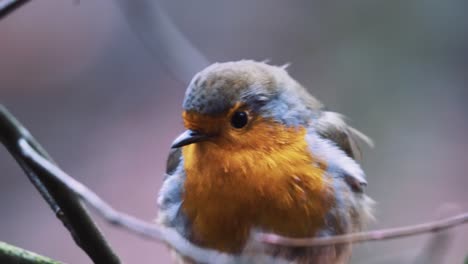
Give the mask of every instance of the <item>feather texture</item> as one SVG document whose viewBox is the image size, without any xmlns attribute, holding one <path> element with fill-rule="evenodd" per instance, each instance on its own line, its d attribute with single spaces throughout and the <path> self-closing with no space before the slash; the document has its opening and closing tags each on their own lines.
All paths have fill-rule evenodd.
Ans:
<svg viewBox="0 0 468 264">
<path fill-rule="evenodd" d="M 323 110 L 322 104 L 308 93 L 303 87 L 291 78 L 284 68 L 251 61 L 240 61 L 212 65 L 195 76 L 188 88 L 184 102 L 184 124 L 186 128 L 209 136 L 206 140 L 172 150 L 168 159 L 166 175 L 158 200 L 160 210 L 158 222 L 177 231 L 186 239 L 180 243 L 187 245 L 187 252 L 174 252 L 180 263 L 198 263 L 188 257 L 188 251 L 196 253 L 199 264 L 205 250 L 220 252 L 220 258 L 203 260 L 202 263 L 347 263 L 351 250 L 350 245 L 342 245 L 308 248 L 296 248 L 262 245 L 252 239 L 252 232 L 272 232 L 280 235 L 294 237 L 328 236 L 360 231 L 371 217 L 372 200 L 364 194 L 365 174 L 356 160 L 360 158 L 359 141 L 372 145 L 372 141 L 359 131 L 347 125 L 340 114 Z M 240 111 L 245 112 L 249 120 L 243 128 L 232 127 L 230 121 L 235 113 Z"/>
</svg>

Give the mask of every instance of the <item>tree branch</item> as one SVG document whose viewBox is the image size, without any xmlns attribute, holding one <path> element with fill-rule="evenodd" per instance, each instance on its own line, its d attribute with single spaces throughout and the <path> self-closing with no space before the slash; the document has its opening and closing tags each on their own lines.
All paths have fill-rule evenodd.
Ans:
<svg viewBox="0 0 468 264">
<path fill-rule="evenodd" d="M 161 230 L 155 225 L 136 218 L 132 216 L 117 211 L 104 201 L 95 193 L 87 187 L 64 172 L 55 165 L 37 153 L 31 145 L 24 139 L 19 139 L 19 145 L 22 151 L 23 155 L 27 160 L 26 162 L 36 171 L 44 172 L 51 176 L 50 180 L 59 183 L 63 183 L 63 185 L 93 208 L 106 220 L 111 224 L 118 226 L 122 226 L 140 235 L 158 240 L 164 240 Z"/>
<path fill-rule="evenodd" d="M 377 241 L 393 239 L 419 235 L 429 233 L 437 232 L 468 223 L 468 212 L 438 220 L 421 224 L 385 229 L 342 235 L 328 237 L 314 238 L 292 238 L 284 237 L 273 234 L 258 234 L 258 240 L 270 244 L 300 247 L 304 247 L 323 246 L 335 244 L 354 243 L 359 243 L 373 241 Z"/>
<path fill-rule="evenodd" d="M 24 4 L 30 1 L 31 0 L 0 0 L 0 19 L 2 19 L 12 12 L 13 11 Z"/>
<path fill-rule="evenodd" d="M 47 174 L 51 181 L 56 181 L 61 183 L 68 188 L 95 210 L 102 217 L 111 224 L 125 229 L 141 236 L 161 242 L 165 243 L 175 249 L 182 254 L 200 263 L 205 263 L 208 258 L 212 263 L 235 263 L 234 258 L 228 254 L 220 253 L 214 250 L 203 249 L 190 245 L 185 238 L 181 236 L 178 232 L 172 229 L 143 221 L 132 216 L 118 211 L 113 208 L 95 193 L 85 186 L 68 175 L 55 165 L 37 153 L 35 149 L 24 139 L 20 139 L 19 144 L 26 162 L 36 171 Z"/>
<path fill-rule="evenodd" d="M 60 262 L 51 259 L 26 250 L 22 249 L 0 241 L 0 263 L 7 264 L 60 264 Z"/>
<path fill-rule="evenodd" d="M 27 168 L 26 173 L 34 175 L 41 175 L 41 181 L 52 186 L 56 186 L 64 192 L 70 195 L 73 193 L 97 211 L 98 214 L 111 224 L 128 230 L 141 236 L 165 243 L 169 245 L 186 256 L 196 261 L 203 262 L 207 260 L 220 260 L 215 263 L 225 263 L 233 260 L 232 256 L 212 250 L 198 248 L 190 244 L 175 230 L 143 221 L 127 214 L 117 211 L 88 188 L 68 175 L 53 163 L 32 137 L 5 109 L 0 107 L 0 139 L 23 167 Z M 336 236 L 328 237 L 299 239 L 283 237 L 272 234 L 256 234 L 256 239 L 261 242 L 278 245 L 300 247 L 307 247 L 322 246 L 345 243 L 355 243 L 400 238 L 445 230 L 468 222 L 468 211 L 461 214 L 431 222 L 416 225 Z M 86 235 L 87 230 L 79 229 L 79 235 Z"/>
<path fill-rule="evenodd" d="M 195 248 L 187 244 L 182 236 L 174 230 L 146 222 L 124 213 L 117 211 L 84 185 L 69 176 L 54 164 L 53 160 L 30 134 L 4 107 L 0 105 L 0 141 L 5 146 L 25 172 L 33 184 L 68 230 L 77 244 L 82 248 L 95 263 L 121 263 L 114 253 L 76 196 L 83 200 L 98 212 L 109 223 L 126 229 L 141 236 L 166 243 L 180 252 L 188 252 L 186 256 L 203 263 L 207 259 L 216 260 L 220 263 L 232 260 L 230 256 L 213 250 Z M 208 63 L 204 56 L 184 37 L 172 23 L 165 13 L 153 6 L 149 6 L 150 2 L 135 6 L 126 0 L 119 0 L 118 3 L 122 8 L 130 24 L 135 30 L 146 47 L 153 53 L 159 48 L 170 51 L 163 60 L 181 81 L 187 81 L 200 66 Z M 431 222 L 416 225 L 336 236 L 316 238 L 292 238 L 284 237 L 273 234 L 256 234 L 256 239 L 260 242 L 277 245 L 300 247 L 309 247 L 348 243 L 358 243 L 372 241 L 377 241 L 400 238 L 428 233 L 434 233 L 468 223 L 468 211 L 461 214 Z M 13 246 L 0 242 L 0 263 L 34 263 L 53 264 L 59 262 Z M 0 19 L 2 19 L 30 0 L 0 0 Z M 165 42 L 155 42 L 156 38 Z M 188 60 L 195 63 L 188 64 Z"/>
<path fill-rule="evenodd" d="M 418 235 L 428 233 L 437 232 L 463 224 L 468 223 L 468 212 L 426 223 L 415 225 L 356 233 L 336 236 L 316 238 L 289 238 L 271 234 L 257 234 L 257 239 L 262 242 L 270 244 L 299 247 L 305 247 L 322 246 L 346 243 L 357 243 L 371 241 L 392 239 Z M 158 240 L 166 241 L 165 236 L 166 231 L 161 227 L 156 226 L 115 210 L 98 196 L 85 186 L 68 175 L 59 168 L 36 153 L 34 149 L 24 140 L 20 140 L 20 145 L 24 155 L 28 160 L 38 166 L 36 169 L 47 170 L 49 176 L 53 176 L 58 180 L 62 182 L 88 204 L 110 223 L 126 228 L 137 234 Z"/>
<path fill-rule="evenodd" d="M 40 193 L 60 220 L 69 231 L 78 246 L 80 246 L 95 263 L 121 263 L 101 234 L 101 233 L 75 195 L 59 181 L 54 180 L 49 176 L 47 171 L 41 171 L 34 168 L 30 162 L 29 164 L 19 145 L 20 140 L 27 142 L 33 148 L 35 153 L 52 164 L 53 160 L 43 149 L 40 145 L 22 125 L 0 104 L 0 141 L 8 150 L 22 168 L 32 183 Z"/>
</svg>

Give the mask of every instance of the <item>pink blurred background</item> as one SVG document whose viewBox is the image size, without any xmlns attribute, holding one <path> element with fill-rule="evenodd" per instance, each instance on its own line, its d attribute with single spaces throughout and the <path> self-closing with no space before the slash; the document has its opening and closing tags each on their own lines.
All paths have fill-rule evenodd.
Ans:
<svg viewBox="0 0 468 264">
<path fill-rule="evenodd" d="M 370 228 L 381 228 L 416 223 L 436 218 L 436 209 L 447 203 L 453 203 L 468 211 L 468 140 L 468 89 L 467 85 L 468 51 L 468 20 L 464 13 L 468 6 L 467 1 L 396 1 L 354 0 L 339 4 L 331 1 L 207 1 L 192 3 L 164 0 L 151 5 L 167 15 L 187 38 L 211 61 L 226 61 L 246 58 L 259 60 L 270 59 L 273 64 L 293 63 L 288 72 L 331 109 L 347 115 L 351 123 L 376 141 L 376 149 L 364 149 L 364 168 L 368 175 L 368 192 L 377 202 L 377 220 Z M 37 0 L 27 4 L 0 22 L 0 101 L 25 124 L 65 171 L 90 187 L 118 209 L 147 220 L 157 217 L 156 196 L 162 181 L 166 157 L 171 141 L 182 131 L 181 104 L 188 80 L 187 75 L 202 69 L 204 64 L 191 57 L 184 64 L 170 56 L 178 53 L 178 45 L 153 46 L 162 41 L 155 36 L 159 24 L 145 26 L 134 22 L 139 13 L 127 10 L 133 4 L 127 0 L 78 1 Z M 0 150 L 0 240 L 70 263 L 91 263 L 86 255 L 79 249 L 8 153 Z M 95 217 L 110 242 L 125 263 L 169 263 L 169 255 L 164 246 L 112 227 Z M 411 259 L 419 254 L 429 235 L 356 246 L 353 263 L 412 263 Z M 448 251 L 444 263 L 461 263 L 468 253 L 468 225 L 456 229 L 453 242 Z"/>
</svg>

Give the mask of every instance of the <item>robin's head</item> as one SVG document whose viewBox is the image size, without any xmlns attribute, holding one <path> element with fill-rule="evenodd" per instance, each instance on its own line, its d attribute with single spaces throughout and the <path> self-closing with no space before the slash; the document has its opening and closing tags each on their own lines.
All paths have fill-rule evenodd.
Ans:
<svg viewBox="0 0 468 264">
<path fill-rule="evenodd" d="M 283 67 L 272 66 L 261 62 L 249 61 L 237 61 L 239 62 L 216 63 L 199 72 L 192 80 L 187 90 L 183 104 L 184 110 L 183 116 L 185 125 L 188 130 L 175 140 L 172 147 L 179 147 L 198 142 L 207 141 L 217 143 L 224 142 L 228 147 L 232 143 L 238 145 L 250 145 L 254 144 L 247 138 L 255 133 L 257 139 L 255 144 L 258 148 L 258 137 L 274 137 L 280 140 L 288 140 L 279 136 L 277 127 L 281 127 L 280 130 L 305 126 L 316 110 L 320 107 L 320 103 L 311 96 L 295 81 L 289 75 Z"/>
</svg>

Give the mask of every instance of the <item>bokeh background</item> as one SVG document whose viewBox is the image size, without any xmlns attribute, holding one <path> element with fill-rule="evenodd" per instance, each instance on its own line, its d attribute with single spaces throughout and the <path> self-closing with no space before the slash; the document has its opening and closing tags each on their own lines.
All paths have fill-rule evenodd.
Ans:
<svg viewBox="0 0 468 264">
<path fill-rule="evenodd" d="M 468 2 L 463 0 L 396 1 L 372 0 L 328 1 L 221 1 L 215 0 L 191 2 L 139 0 L 62 1 L 56 0 L 35 0 L 0 21 L 0 103 L 8 107 L 30 130 L 62 167 L 67 172 L 90 187 L 118 209 L 148 220 L 156 217 L 156 196 L 162 180 L 167 152 L 171 142 L 183 129 L 180 114 L 184 92 L 191 75 L 206 65 L 203 56 L 210 62 L 244 59 L 269 60 L 274 64 L 292 63 L 288 71 L 331 109 L 346 114 L 351 124 L 375 139 L 376 149 L 364 149 L 363 165 L 369 180 L 368 192 L 377 202 L 376 221 L 370 228 L 392 227 L 434 219 L 440 206 L 451 202 L 468 211 L 468 86 L 468 16 Z M 90 263 L 46 205 L 6 150 L 0 152 L 0 240 L 70 263 Z M 411 238 L 358 245 L 352 263 L 410 263 L 419 254 L 430 236 L 426 235 Z M 96 217 L 100 225 L 124 263 L 169 263 L 169 254 L 163 246 L 109 226 Z M 468 226 L 457 227 L 443 263 L 462 263 L 468 252 Z"/>
</svg>

